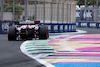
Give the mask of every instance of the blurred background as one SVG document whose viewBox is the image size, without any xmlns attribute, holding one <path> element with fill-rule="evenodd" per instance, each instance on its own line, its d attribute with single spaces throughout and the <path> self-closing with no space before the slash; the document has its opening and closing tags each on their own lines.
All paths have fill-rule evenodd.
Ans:
<svg viewBox="0 0 100 67">
<path fill-rule="evenodd" d="M 0 28 L 1 26 L 0 30 L 1 30 L 0 32 L 5 29 L 7 30 L 10 27 L 8 26 L 12 26 L 15 24 L 11 24 L 17 20 L 18 21 L 29 19 L 32 20 L 38 20 L 42 23 L 50 23 L 46 25 L 50 26 L 49 27 L 49 29 L 53 31 L 54 33 L 56 29 L 57 30 L 60 32 L 66 32 L 66 31 L 70 32 L 74 32 L 76 31 L 76 27 L 87 27 L 100 28 L 100 0 L 0 0 Z"/>
</svg>

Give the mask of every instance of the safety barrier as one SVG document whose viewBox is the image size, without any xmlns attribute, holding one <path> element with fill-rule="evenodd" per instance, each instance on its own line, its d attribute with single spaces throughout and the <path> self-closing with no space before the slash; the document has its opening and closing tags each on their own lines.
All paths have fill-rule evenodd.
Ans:
<svg viewBox="0 0 100 67">
<path fill-rule="evenodd" d="M 71 23 L 67 24 L 69 23 L 64 24 L 63 22 L 63 24 L 59 23 L 60 24 L 56 23 L 39 23 L 42 25 L 48 25 L 49 32 L 51 33 L 55 33 L 68 32 L 76 32 L 76 23 Z M 9 26 L 14 26 L 15 25 L 14 22 L 16 21 L 0 21 L 0 34 L 6 34 L 7 33 L 7 29 L 9 29 Z"/>
<path fill-rule="evenodd" d="M 82 10 L 76 10 L 76 21 L 93 21 L 94 19 L 93 11 L 95 11 L 93 9 L 89 9 L 85 10 L 86 9 Z"/>
<path fill-rule="evenodd" d="M 0 21 L 0 34 L 6 34 L 7 32 L 8 27 L 9 29 L 9 26 L 14 26 L 14 22 L 16 21 Z"/>
<path fill-rule="evenodd" d="M 70 24 L 66 23 L 67 24 L 62 24 L 58 23 L 60 24 L 56 23 L 46 23 L 43 25 L 48 25 L 49 31 L 51 33 L 55 33 L 68 32 L 76 32 L 76 24 L 74 23 L 71 24 L 70 22 Z"/>
<path fill-rule="evenodd" d="M 96 22 L 77 22 L 76 25 L 78 27 L 82 27 L 95 28 L 100 28 L 100 23 Z"/>
</svg>

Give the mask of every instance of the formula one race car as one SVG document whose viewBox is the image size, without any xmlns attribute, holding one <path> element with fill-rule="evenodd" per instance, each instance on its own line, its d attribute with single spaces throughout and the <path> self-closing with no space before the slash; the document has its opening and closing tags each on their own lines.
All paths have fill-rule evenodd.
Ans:
<svg viewBox="0 0 100 67">
<path fill-rule="evenodd" d="M 33 21 L 25 20 L 27 21 L 19 22 L 15 22 L 15 26 L 9 27 L 8 31 L 7 35 L 8 33 L 8 40 L 24 40 L 36 38 L 39 39 L 45 39 L 49 38 L 48 26 L 42 25 L 40 25 L 40 21 Z"/>
</svg>

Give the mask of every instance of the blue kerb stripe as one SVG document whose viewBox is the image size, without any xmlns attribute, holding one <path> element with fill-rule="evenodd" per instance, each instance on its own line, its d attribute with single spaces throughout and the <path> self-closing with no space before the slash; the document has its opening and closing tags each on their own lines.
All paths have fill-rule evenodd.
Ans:
<svg viewBox="0 0 100 67">
<path fill-rule="evenodd" d="M 59 52 L 100 52 L 100 51 L 56 51 Z"/>
<path fill-rule="evenodd" d="M 54 67 L 100 67 L 100 63 L 57 63 L 52 65 L 56 66 Z"/>
<path fill-rule="evenodd" d="M 50 56 L 64 56 L 62 57 L 67 56 L 88 56 L 86 55 L 47 55 Z"/>
<path fill-rule="evenodd" d="M 39 58 L 42 59 L 68 59 L 68 57 L 72 58 L 72 56 L 68 56 L 66 57 L 60 57 L 54 58 L 56 57 L 51 58 L 47 57 L 48 58 Z M 77 57 L 73 57 L 76 58 L 81 57 L 79 56 L 75 56 Z M 80 56 L 83 57 L 87 57 L 85 56 Z M 91 56 L 86 56 L 89 57 Z M 93 57 L 94 57 L 94 56 L 93 55 Z"/>
</svg>

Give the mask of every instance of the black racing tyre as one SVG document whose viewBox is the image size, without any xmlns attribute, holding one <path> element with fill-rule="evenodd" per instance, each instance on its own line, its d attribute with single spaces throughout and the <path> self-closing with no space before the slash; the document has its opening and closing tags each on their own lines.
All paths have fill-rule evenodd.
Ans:
<svg viewBox="0 0 100 67">
<path fill-rule="evenodd" d="M 10 41 L 11 40 L 16 40 L 17 35 L 16 34 L 16 28 L 14 27 L 9 27 L 8 34 L 7 32 L 8 36 L 8 40 Z"/>
<path fill-rule="evenodd" d="M 39 39 L 45 39 L 49 38 L 49 35 L 48 26 L 46 26 L 40 25 L 39 30 Z"/>
</svg>

